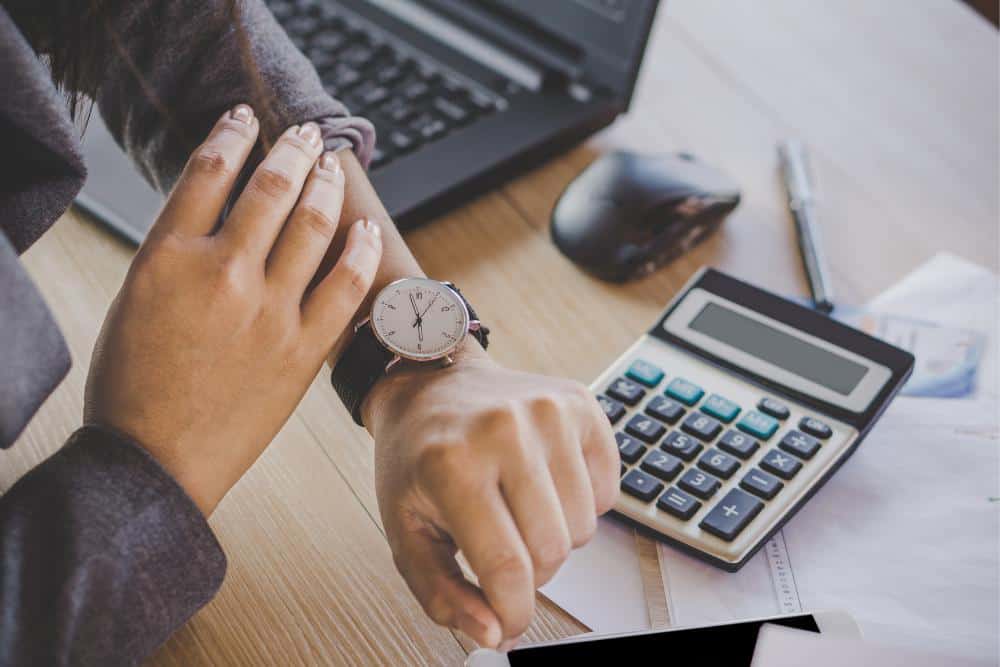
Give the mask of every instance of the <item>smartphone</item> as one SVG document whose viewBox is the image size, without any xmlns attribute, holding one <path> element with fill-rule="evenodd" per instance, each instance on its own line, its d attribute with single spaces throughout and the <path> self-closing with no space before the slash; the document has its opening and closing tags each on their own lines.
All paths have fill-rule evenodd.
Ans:
<svg viewBox="0 0 1000 667">
<path fill-rule="evenodd" d="M 624 657 L 658 655 L 666 659 L 672 656 L 688 658 L 692 656 L 704 656 L 707 664 L 718 664 L 730 667 L 750 667 L 759 631 L 764 623 L 844 638 L 859 638 L 861 634 L 856 622 L 845 612 L 825 611 L 811 613 L 744 620 L 719 625 L 608 635 L 587 635 L 558 641 L 541 643 L 516 649 L 506 654 L 487 649 L 479 649 L 468 655 L 466 667 L 532 667 L 557 664 L 618 664 Z"/>
</svg>

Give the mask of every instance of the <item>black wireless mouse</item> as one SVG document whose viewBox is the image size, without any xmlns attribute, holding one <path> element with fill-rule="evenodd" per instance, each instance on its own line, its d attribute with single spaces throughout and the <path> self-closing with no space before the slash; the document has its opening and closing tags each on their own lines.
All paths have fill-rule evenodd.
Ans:
<svg viewBox="0 0 1000 667">
<path fill-rule="evenodd" d="M 721 173 L 687 154 L 649 156 L 623 152 L 611 152 L 594 161 L 563 192 L 552 213 L 551 233 L 556 246 L 570 259 L 592 274 L 605 280 L 619 282 L 641 277 L 668 263 L 696 245 L 718 228 L 725 216 L 739 204 L 740 192 L 734 183 Z"/>
</svg>

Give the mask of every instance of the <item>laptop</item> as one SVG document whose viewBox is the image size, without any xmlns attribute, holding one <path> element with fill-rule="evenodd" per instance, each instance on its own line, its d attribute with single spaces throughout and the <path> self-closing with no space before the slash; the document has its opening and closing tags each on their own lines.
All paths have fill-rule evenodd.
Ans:
<svg viewBox="0 0 1000 667">
<path fill-rule="evenodd" d="M 266 0 L 294 43 L 312 60 L 327 90 L 347 105 L 351 112 L 371 119 L 379 137 L 370 171 L 373 183 L 396 223 L 404 229 L 436 216 L 578 142 L 608 124 L 628 108 L 659 0 Z M 140 243 L 162 203 L 162 196 L 146 184 L 123 155 L 95 114 L 82 142 L 91 177 L 76 202 L 131 241 Z"/>
</svg>

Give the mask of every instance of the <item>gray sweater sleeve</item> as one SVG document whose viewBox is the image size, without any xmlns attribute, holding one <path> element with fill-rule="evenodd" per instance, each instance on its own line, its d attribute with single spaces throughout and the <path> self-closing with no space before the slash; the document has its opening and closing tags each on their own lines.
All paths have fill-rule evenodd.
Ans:
<svg viewBox="0 0 1000 667">
<path fill-rule="evenodd" d="M 262 133 L 275 138 L 286 126 L 312 120 L 319 121 L 329 151 L 350 145 L 366 167 L 376 141 L 373 126 L 366 120 L 350 115 L 344 105 L 327 95 L 312 64 L 297 50 L 261 0 L 240 0 L 236 3 L 247 40 L 244 44 L 227 8 L 229 0 L 135 0 L 125 4 L 108 27 L 107 75 L 96 94 L 100 112 L 110 130 L 154 186 L 164 193 L 171 188 L 191 152 L 224 111 L 242 102 L 253 104 L 262 120 Z"/>
<path fill-rule="evenodd" d="M 225 556 L 199 510 L 174 480 L 141 448 L 119 433 L 93 426 L 79 429 L 61 450 L 19 480 L 0 501 L 0 665 L 133 665 L 141 661 L 216 593 L 226 570 Z"/>
</svg>

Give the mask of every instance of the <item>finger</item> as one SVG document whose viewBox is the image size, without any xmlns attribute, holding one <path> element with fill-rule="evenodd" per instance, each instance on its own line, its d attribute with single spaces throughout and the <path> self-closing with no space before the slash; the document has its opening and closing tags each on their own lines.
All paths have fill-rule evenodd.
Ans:
<svg viewBox="0 0 1000 667">
<path fill-rule="evenodd" d="M 240 104 L 219 119 L 203 143 L 193 152 L 150 233 L 152 237 L 167 232 L 191 236 L 208 235 L 212 232 L 234 185 L 257 139 L 260 125 L 249 106 Z"/>
<path fill-rule="evenodd" d="M 500 622 L 479 589 L 467 581 L 455 559 L 456 549 L 454 543 L 445 538 L 438 538 L 419 531 L 401 531 L 401 537 L 394 557 L 397 567 L 410 589 L 429 617 L 438 624 L 459 629 L 483 646 L 496 647 L 502 639 Z"/>
<path fill-rule="evenodd" d="M 221 230 L 220 240 L 264 261 L 296 202 L 312 166 L 322 150 L 322 141 L 318 125 L 310 122 L 300 126 L 294 126 L 285 131 L 268 154 L 256 169 Z"/>
<path fill-rule="evenodd" d="M 571 549 L 571 536 L 564 513 L 563 505 L 544 458 L 540 455 L 522 458 L 508 457 L 501 474 L 501 487 L 522 538 L 531 556 L 533 567 L 535 588 L 547 583 L 566 559 Z"/>
<path fill-rule="evenodd" d="M 377 273 L 381 258 L 382 246 L 380 226 L 376 222 L 359 220 L 350 229 L 342 254 L 330 271 L 316 286 L 307 297 L 303 305 L 303 325 L 313 330 L 327 344 L 332 345 L 351 321 L 367 294 Z"/>
<path fill-rule="evenodd" d="M 316 163 L 303 191 L 302 195 L 288 222 L 282 230 L 268 260 L 267 276 L 269 281 L 290 292 L 300 299 L 316 272 L 334 237 L 340 216 L 344 192 L 344 174 L 338 159 L 334 153 L 326 153 Z"/>
<path fill-rule="evenodd" d="M 550 464 L 554 483 L 560 500 L 570 536 L 572 548 L 577 548 L 587 543 L 596 531 L 597 515 L 591 476 L 578 440 L 574 440 L 557 448 L 553 451 Z"/>
<path fill-rule="evenodd" d="M 517 637 L 527 629 L 534 611 L 534 577 L 531 557 L 506 504 L 498 489 L 484 491 L 481 487 L 471 488 L 453 478 L 446 483 L 434 484 L 430 492 L 440 511 L 452 538 L 461 550 L 478 579 L 480 588 L 500 621 L 503 638 Z M 470 503 L 469 498 L 476 498 L 476 502 Z"/>
<path fill-rule="evenodd" d="M 607 418 L 597 403 L 591 399 L 587 390 L 587 399 L 583 403 L 590 419 L 581 421 L 590 425 L 584 431 L 582 451 L 592 490 L 596 514 L 601 515 L 612 509 L 620 494 L 619 472 L 621 459 L 616 444 L 613 430 Z"/>
</svg>

